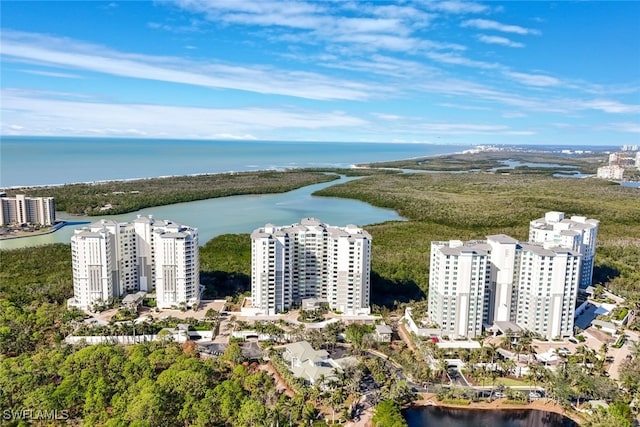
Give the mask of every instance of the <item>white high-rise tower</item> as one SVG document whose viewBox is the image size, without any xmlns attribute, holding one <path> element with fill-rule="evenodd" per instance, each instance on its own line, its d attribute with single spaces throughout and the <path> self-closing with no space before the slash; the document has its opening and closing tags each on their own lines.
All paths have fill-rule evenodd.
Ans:
<svg viewBox="0 0 640 427">
<path fill-rule="evenodd" d="M 360 314 L 369 312 L 370 288 L 370 258 L 371 236 L 365 231 L 353 225 L 338 227 L 327 225 L 314 218 L 305 218 L 298 224 L 279 227 L 269 224 L 254 231 L 251 236 L 252 242 L 252 307 L 262 313 L 271 315 L 288 310 L 306 298 L 318 298 L 326 301 L 331 309 L 348 314 Z"/>
<path fill-rule="evenodd" d="M 586 288 L 592 284 L 592 280 L 597 236 L 599 221 L 594 219 L 588 219 L 584 216 L 573 216 L 569 219 L 564 218 L 564 213 L 551 211 L 545 214 L 545 217 L 534 220 L 530 222 L 529 236 L 529 241 L 533 243 L 549 243 L 559 247 L 570 249 L 577 251 L 582 255 L 580 270 L 580 288 Z"/>
<path fill-rule="evenodd" d="M 131 292 L 142 291 L 150 292 L 155 290 L 157 308 L 181 308 L 185 306 L 198 306 L 200 299 L 198 229 L 167 221 L 156 221 L 152 217 L 144 218 L 139 216 L 135 221 L 123 223 L 109 220 L 103 220 L 75 232 L 71 239 L 73 258 L 74 296 L 68 304 L 88 311 L 97 303 L 105 303 L 111 298 L 117 298 Z"/>
</svg>

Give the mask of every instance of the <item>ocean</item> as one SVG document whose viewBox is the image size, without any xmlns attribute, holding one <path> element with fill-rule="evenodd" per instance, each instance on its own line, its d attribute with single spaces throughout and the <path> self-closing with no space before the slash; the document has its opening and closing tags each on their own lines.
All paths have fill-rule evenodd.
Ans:
<svg viewBox="0 0 640 427">
<path fill-rule="evenodd" d="M 349 167 L 357 163 L 386 161 L 460 152 L 473 147 L 466 145 L 442 145 L 395 143 L 288 142 L 274 141 L 227 141 L 181 140 L 61 137 L 15 137 L 3 136 L 0 141 L 0 188 L 23 186 L 56 185 L 78 182 L 86 182 L 223 172 L 315 167 Z"/>
</svg>

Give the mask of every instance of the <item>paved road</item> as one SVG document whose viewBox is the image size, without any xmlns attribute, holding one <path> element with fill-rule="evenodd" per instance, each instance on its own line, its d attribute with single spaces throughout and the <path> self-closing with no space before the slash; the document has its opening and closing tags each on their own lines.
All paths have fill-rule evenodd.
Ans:
<svg viewBox="0 0 640 427">
<path fill-rule="evenodd" d="M 620 373 L 620 366 L 627 358 L 631 354 L 630 349 L 631 342 L 640 340 L 639 334 L 635 332 L 626 330 L 625 333 L 628 337 L 624 345 L 619 349 L 614 348 L 611 345 L 607 354 L 615 358 L 609 367 L 608 372 L 612 379 L 618 380 Z"/>
</svg>

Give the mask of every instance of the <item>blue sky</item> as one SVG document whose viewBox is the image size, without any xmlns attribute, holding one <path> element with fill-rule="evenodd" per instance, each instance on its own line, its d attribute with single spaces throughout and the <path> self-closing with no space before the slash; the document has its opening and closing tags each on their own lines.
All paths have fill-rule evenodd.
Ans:
<svg viewBox="0 0 640 427">
<path fill-rule="evenodd" d="M 568 2 L 352 1 L 180 0 L 152 2 L 34 1 L 3 1 L 1 5 L 1 38 L 2 135 L 28 135 L 334 141 L 413 142 L 473 144 L 519 144 L 616 145 L 640 143 L 640 2 Z"/>
</svg>

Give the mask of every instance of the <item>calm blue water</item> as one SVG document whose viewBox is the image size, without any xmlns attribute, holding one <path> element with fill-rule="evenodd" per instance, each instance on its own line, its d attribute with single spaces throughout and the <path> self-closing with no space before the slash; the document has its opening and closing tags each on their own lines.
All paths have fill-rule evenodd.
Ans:
<svg viewBox="0 0 640 427">
<path fill-rule="evenodd" d="M 322 188 L 351 180 L 357 178 L 341 178 L 341 180 L 312 185 L 285 193 L 276 194 L 236 196 L 220 198 L 149 208 L 133 213 L 101 217 L 70 216 L 62 212 L 57 212 L 57 218 L 62 220 L 95 222 L 103 218 L 119 221 L 130 221 L 136 218 L 136 214 L 151 215 L 159 219 L 168 219 L 198 228 L 200 245 L 204 245 L 209 240 L 218 235 L 229 233 L 249 233 L 255 229 L 268 223 L 283 225 L 299 222 L 301 218 L 312 216 L 332 225 L 343 226 L 349 224 L 364 225 L 402 219 L 394 210 L 376 208 L 366 203 L 354 200 L 311 196 L 311 193 Z M 67 226 L 51 234 L 7 240 L 0 240 L 0 249 L 11 249 L 53 243 L 69 243 L 74 230 L 85 225 Z"/>
<path fill-rule="evenodd" d="M 434 407 L 424 407 L 422 408 L 412 408 L 402 412 L 410 427 L 517 427 L 574 427 L 578 425 L 569 418 L 554 413 L 535 410 L 490 410 L 450 409 Z"/>
<path fill-rule="evenodd" d="M 357 163 L 394 160 L 459 152 L 473 147 L 458 145 L 445 145 L 381 143 L 291 142 L 259 141 L 261 142 L 184 140 L 81 138 L 41 137 L 5 137 L 1 138 L 0 153 L 0 187 L 7 187 L 55 184 L 204 173 L 327 166 L 348 167 Z"/>
</svg>

